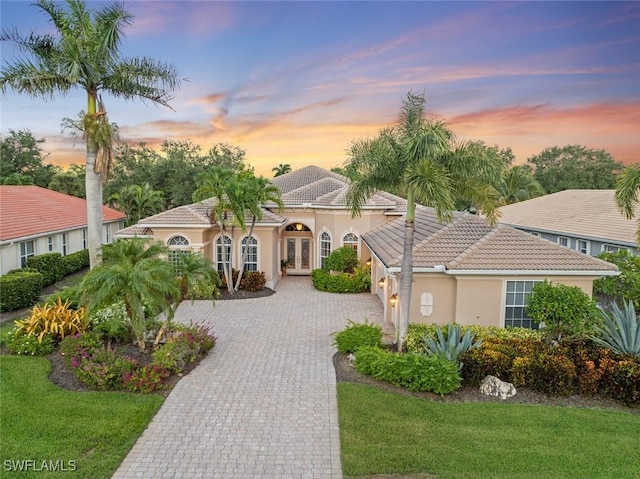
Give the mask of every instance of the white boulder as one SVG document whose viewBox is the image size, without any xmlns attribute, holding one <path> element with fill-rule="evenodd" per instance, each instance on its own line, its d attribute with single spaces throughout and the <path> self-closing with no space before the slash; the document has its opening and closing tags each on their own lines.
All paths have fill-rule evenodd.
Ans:
<svg viewBox="0 0 640 479">
<path fill-rule="evenodd" d="M 504 400 L 515 395 L 517 391 L 513 384 L 505 382 L 494 376 L 488 375 L 482 381 L 479 389 L 482 394 L 495 397 L 498 397 Z"/>
</svg>

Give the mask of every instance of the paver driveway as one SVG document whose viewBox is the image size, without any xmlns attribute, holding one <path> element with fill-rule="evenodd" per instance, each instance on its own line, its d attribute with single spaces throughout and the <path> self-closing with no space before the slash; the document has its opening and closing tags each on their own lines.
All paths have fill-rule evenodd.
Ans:
<svg viewBox="0 0 640 479">
<path fill-rule="evenodd" d="M 179 382 L 113 477 L 120 478 L 341 478 L 341 471 L 335 373 L 332 362 L 334 351 L 330 333 L 342 329 L 348 319 L 382 321 L 382 308 L 375 296 L 367 294 L 345 295 L 316 292 L 308 277 L 289 277 L 280 282 L 274 295 L 258 299 L 218 301 L 213 309 L 210 302 L 185 303 L 178 309 L 177 319 L 184 322 L 192 321 L 209 325 L 218 339 L 214 349 L 197 368 Z"/>
</svg>

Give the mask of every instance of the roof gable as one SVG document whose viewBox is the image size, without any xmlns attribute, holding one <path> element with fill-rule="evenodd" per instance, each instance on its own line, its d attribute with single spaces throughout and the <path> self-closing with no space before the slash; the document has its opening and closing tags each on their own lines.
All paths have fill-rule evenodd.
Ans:
<svg viewBox="0 0 640 479">
<path fill-rule="evenodd" d="M 47 233 L 85 227 L 87 226 L 87 211 L 86 200 L 36 186 L 30 185 L 0 185 L 0 242 L 24 237 L 42 235 Z M 103 205 L 102 212 L 103 222 L 113 222 L 127 218 L 123 213 Z"/>
</svg>

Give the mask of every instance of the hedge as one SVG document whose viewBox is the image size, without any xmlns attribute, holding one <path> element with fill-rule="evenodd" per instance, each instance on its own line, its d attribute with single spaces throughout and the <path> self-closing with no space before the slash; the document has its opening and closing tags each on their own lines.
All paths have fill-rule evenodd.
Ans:
<svg viewBox="0 0 640 479">
<path fill-rule="evenodd" d="M 65 275 L 68 275 L 74 273 L 83 269 L 90 265 L 89 253 L 90 252 L 86 249 L 70 254 L 66 256 L 62 257 L 62 262 L 64 266 Z"/>
<path fill-rule="evenodd" d="M 51 252 L 33 256 L 26 259 L 27 267 L 38 270 L 43 275 L 43 287 L 49 286 L 62 279 L 66 274 L 62 259 L 62 254 L 55 252 Z"/>
<path fill-rule="evenodd" d="M 313 270 L 311 274 L 312 281 L 315 288 L 321 291 L 337 293 L 358 293 L 366 291 L 370 291 L 371 285 L 371 274 L 369 268 L 364 267 L 355 269 L 354 273 L 347 273 L 345 272 L 333 275 L 327 271 L 320 269 Z"/>
<path fill-rule="evenodd" d="M 26 271 L 28 272 L 16 272 L 0 277 L 0 311 L 11 311 L 33 305 L 38 299 L 43 287 L 43 275 L 38 272 Z"/>
</svg>

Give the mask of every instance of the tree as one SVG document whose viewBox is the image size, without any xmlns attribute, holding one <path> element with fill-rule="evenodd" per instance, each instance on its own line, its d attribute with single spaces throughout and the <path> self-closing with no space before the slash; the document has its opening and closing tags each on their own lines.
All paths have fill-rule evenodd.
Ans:
<svg viewBox="0 0 640 479">
<path fill-rule="evenodd" d="M 580 145 L 568 145 L 563 147 L 556 146 L 545 149 L 540 153 L 531 157 L 526 161 L 534 166 L 534 179 L 539 182 L 543 189 L 548 193 L 553 193 L 569 189 L 614 189 L 616 180 L 616 175 L 621 169 L 623 165 L 617 161 L 606 151 L 602 149 L 590 149 Z"/>
<path fill-rule="evenodd" d="M 500 196 L 500 202 L 505 205 L 515 203 L 544 195 L 544 191 L 540 184 L 533 178 L 533 173 L 531 169 L 528 165 L 518 165 L 510 168 L 504 172 L 502 177 L 496 188 Z"/>
<path fill-rule="evenodd" d="M 87 110 L 83 117 L 82 129 L 86 143 L 86 187 L 89 249 L 91 268 L 99 265 L 102 233 L 102 185 L 109 173 L 114 132 L 100 98 L 101 91 L 128 100 L 137 98 L 168 107 L 169 95 L 180 83 L 174 67 L 143 57 L 122 59 L 119 50 L 123 28 L 132 23 L 133 17 L 118 3 L 107 5 L 99 10 L 88 10 L 83 0 L 66 0 L 66 10 L 62 4 L 47 0 L 40 0 L 34 5 L 49 16 L 56 34 L 30 34 L 22 37 L 16 30 L 3 30 L 0 40 L 14 42 L 24 53 L 24 57 L 3 64 L 0 75 L 0 90 L 4 92 L 8 86 L 17 92 L 47 99 L 58 93 L 63 95 L 76 88 L 84 90 L 87 95 Z"/>
<path fill-rule="evenodd" d="M 124 302 L 126 312 L 136 339 L 136 344 L 142 352 L 146 349 L 146 313 L 153 317 L 162 313 L 171 315 L 173 311 L 171 306 L 179 297 L 180 292 L 176 282 L 174 269 L 165 258 L 168 251 L 165 245 L 158 242 L 149 244 L 147 241 L 139 239 L 120 239 L 109 246 L 107 259 L 101 264 L 90 271 L 83 279 L 81 286 L 87 297 L 87 315 L 91 316 L 93 312 L 120 301 Z"/>
<path fill-rule="evenodd" d="M 46 157 L 42 152 L 40 144 L 44 143 L 44 139 L 36 139 L 29 130 L 9 131 L 9 135 L 3 138 L 0 143 L 0 184 L 31 184 L 47 188 L 53 176 L 59 172 L 59 168 L 51 164 L 44 164 Z"/>
<path fill-rule="evenodd" d="M 137 224 L 140 219 L 150 216 L 163 211 L 164 207 L 164 201 L 161 192 L 152 189 L 147 182 L 142 185 L 133 184 L 123 188 L 119 192 L 112 194 L 109 198 L 109 204 L 127 215 L 126 225 Z"/>
<path fill-rule="evenodd" d="M 277 177 L 283 175 L 292 171 L 291 166 L 288 164 L 284 164 L 280 163 L 279 165 L 271 169 L 274 173 L 274 177 Z"/>
<path fill-rule="evenodd" d="M 425 97 L 409 92 L 403 103 L 398 124 L 394 127 L 381 130 L 376 138 L 353 141 L 349 151 L 349 166 L 358 172 L 357 180 L 350 184 L 347 197 L 353 215 L 359 214 L 366 200 L 379 189 L 404 189 L 407 194 L 407 209 L 404 231 L 404 242 L 401 269 L 398 307 L 400 316 L 398 336 L 398 349 L 402 350 L 405 336 L 408 330 L 411 294 L 413 253 L 416 203 L 420 202 L 435 209 L 438 218 L 442 221 L 450 220 L 456 197 L 465 198 L 472 204 L 478 205 L 493 222 L 496 218 L 497 197 L 492 186 L 498 179 L 504 167 L 503 161 L 478 142 L 454 143 L 454 135 L 442 121 L 424 119 Z"/>
<path fill-rule="evenodd" d="M 615 198 L 616 204 L 621 213 L 629 219 L 633 218 L 636 210 L 640 205 L 640 165 L 636 165 L 625 168 L 618 178 L 616 184 Z M 640 219 L 638 218 L 637 241 L 640 246 Z"/>
<path fill-rule="evenodd" d="M 53 176 L 48 186 L 48 189 L 69 195 L 81 198 L 85 198 L 85 185 L 81 178 L 70 172 L 61 172 L 63 173 L 58 173 Z"/>
</svg>

